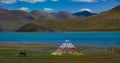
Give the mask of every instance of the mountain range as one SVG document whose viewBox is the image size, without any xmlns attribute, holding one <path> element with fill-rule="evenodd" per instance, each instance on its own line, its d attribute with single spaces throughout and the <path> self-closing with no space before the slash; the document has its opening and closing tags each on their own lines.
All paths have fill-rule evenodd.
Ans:
<svg viewBox="0 0 120 63">
<path fill-rule="evenodd" d="M 82 11 L 84 12 L 79 12 L 72 14 L 79 17 L 83 17 L 81 16 L 85 17 L 88 17 L 96 14 L 98 13 L 87 12 L 89 11 Z"/>
<path fill-rule="evenodd" d="M 74 19 L 80 17 L 89 17 L 89 16 L 97 14 L 98 13 L 94 13 L 86 11 L 85 11 L 74 13 L 72 14 L 66 11 L 62 11 L 55 13 L 47 13 L 35 10 L 30 13 L 36 18 L 34 19 L 48 19 L 61 20 L 70 19 Z"/>
<path fill-rule="evenodd" d="M 55 13 L 47 13 L 36 10 L 35 10 L 31 12 L 27 12 L 18 10 L 14 10 L 0 9 L 0 31 L 4 32 L 5 31 L 12 31 L 27 32 L 25 31 L 30 32 L 47 31 L 89 31 L 102 30 L 100 31 L 109 30 L 120 30 L 120 5 L 117 6 L 112 9 L 98 14 L 99 13 L 93 13 L 86 11 L 79 12 L 75 13 L 72 14 L 66 11 L 62 11 Z"/>
<path fill-rule="evenodd" d="M 73 19 L 77 18 L 78 16 L 78 14 L 76 15 L 70 13 L 66 11 L 62 11 L 57 13 L 47 13 L 35 10 L 31 12 L 27 12 L 19 10 L 14 10 L 0 9 L 0 30 L 3 31 L 14 31 L 18 29 L 20 27 L 24 25 L 33 21 L 40 20 L 38 19 L 43 19 L 58 20 Z M 79 14 L 79 18 L 81 16 L 83 16 L 85 15 L 81 12 L 77 12 L 82 14 L 80 16 Z M 87 17 L 90 16 L 89 14 Z M 88 13 L 90 13 L 89 11 Z M 91 14 L 92 16 L 92 13 Z"/>
</svg>

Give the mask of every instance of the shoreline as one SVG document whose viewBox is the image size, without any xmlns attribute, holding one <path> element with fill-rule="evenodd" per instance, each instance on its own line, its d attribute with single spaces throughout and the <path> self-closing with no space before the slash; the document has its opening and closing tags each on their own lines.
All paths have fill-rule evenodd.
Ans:
<svg viewBox="0 0 120 63">
<path fill-rule="evenodd" d="M 101 33 L 99 32 L 106 33 L 119 33 L 120 31 L 75 31 L 77 32 L 71 31 L 72 32 L 67 31 L 69 32 L 0 32 L 1 33 L 47 33 L 45 34 L 50 33 Z"/>
<path fill-rule="evenodd" d="M 35 44 L 0 44 L 0 51 L 5 51 L 9 50 L 12 51 L 10 50 L 21 51 L 19 50 L 31 51 L 35 52 L 36 51 L 40 52 L 40 51 L 44 53 L 50 53 L 58 49 L 58 47 L 60 47 L 60 45 L 58 46 L 50 45 Z M 75 51 L 81 52 L 85 54 L 115 54 L 120 55 L 120 47 L 95 47 L 81 46 L 74 46 L 78 49 Z"/>
<path fill-rule="evenodd" d="M 62 44 L 58 45 L 53 45 L 49 44 L 51 45 L 47 44 L 17 44 L 5 43 L 0 43 L 0 47 L 21 47 L 34 48 L 57 48 Z M 120 48 L 120 47 L 117 47 L 113 46 L 115 47 L 111 46 L 112 47 L 108 46 L 110 47 L 97 46 L 77 46 L 79 45 L 75 46 L 75 47 L 80 48 L 80 47 L 85 48 L 83 47 L 88 48 Z"/>
<path fill-rule="evenodd" d="M 3 48 L 1 47 L 6 48 L 8 47 L 9 48 L 54 48 L 58 46 L 52 45 L 40 44 L 16 44 L 4 43 L 0 43 L 0 48 Z"/>
</svg>

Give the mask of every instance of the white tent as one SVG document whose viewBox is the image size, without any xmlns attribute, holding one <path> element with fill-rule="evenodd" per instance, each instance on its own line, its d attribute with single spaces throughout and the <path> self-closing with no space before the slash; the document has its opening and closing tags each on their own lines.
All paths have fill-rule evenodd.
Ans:
<svg viewBox="0 0 120 63">
<path fill-rule="evenodd" d="M 55 51 L 50 54 L 53 55 L 69 55 L 67 54 L 72 55 L 82 55 L 84 54 L 76 51 L 78 49 L 71 43 L 70 42 L 68 38 L 67 37 L 64 44 L 63 42 L 61 46 L 60 44 L 60 47 Z"/>
</svg>

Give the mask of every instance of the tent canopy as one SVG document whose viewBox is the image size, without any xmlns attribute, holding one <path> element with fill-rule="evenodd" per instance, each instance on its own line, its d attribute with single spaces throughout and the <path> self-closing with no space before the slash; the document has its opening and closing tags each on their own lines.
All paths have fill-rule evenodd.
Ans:
<svg viewBox="0 0 120 63">
<path fill-rule="evenodd" d="M 57 50 L 51 53 L 51 55 L 85 55 L 83 53 L 79 52 L 77 52 L 77 48 L 71 43 L 70 44 L 68 37 L 65 41 L 65 43 L 63 43 L 59 46 Z"/>
</svg>

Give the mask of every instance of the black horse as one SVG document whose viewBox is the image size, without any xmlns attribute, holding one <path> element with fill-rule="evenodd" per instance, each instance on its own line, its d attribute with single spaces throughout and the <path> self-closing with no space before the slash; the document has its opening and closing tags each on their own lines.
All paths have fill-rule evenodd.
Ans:
<svg viewBox="0 0 120 63">
<path fill-rule="evenodd" d="M 19 53 L 19 57 L 25 57 L 26 56 L 26 52 L 24 51 L 22 51 Z"/>
</svg>

